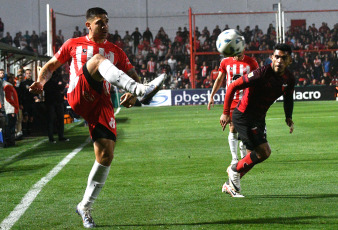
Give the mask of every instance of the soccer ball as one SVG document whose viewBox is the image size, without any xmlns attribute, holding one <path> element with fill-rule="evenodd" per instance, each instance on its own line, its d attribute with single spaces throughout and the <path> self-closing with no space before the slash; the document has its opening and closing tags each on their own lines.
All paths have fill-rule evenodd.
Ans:
<svg viewBox="0 0 338 230">
<path fill-rule="evenodd" d="M 228 29 L 219 34 L 219 35 L 216 42 L 216 47 L 218 51 L 222 54 L 227 57 L 231 57 L 239 55 L 244 50 L 245 42 L 244 38 L 239 31 L 238 31 L 234 29 Z"/>
</svg>

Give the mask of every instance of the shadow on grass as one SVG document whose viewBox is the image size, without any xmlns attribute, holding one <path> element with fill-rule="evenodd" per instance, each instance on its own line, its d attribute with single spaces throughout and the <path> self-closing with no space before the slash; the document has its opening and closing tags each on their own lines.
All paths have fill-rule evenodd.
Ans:
<svg viewBox="0 0 338 230">
<path fill-rule="evenodd" d="M 161 227 L 180 226 L 184 226 L 217 225 L 231 225 L 238 224 L 242 225 L 249 224 L 288 224 L 293 225 L 298 224 L 302 225 L 307 224 L 316 224 L 311 222 L 311 220 L 318 219 L 328 220 L 329 219 L 336 219 L 338 216 L 300 216 L 296 217 L 285 217 L 265 218 L 239 219 L 235 219 L 216 221 L 212 221 L 189 223 L 169 223 L 147 224 L 137 224 L 115 225 L 98 225 L 97 228 L 112 227 Z"/>
<path fill-rule="evenodd" d="M 120 123 L 128 123 L 129 122 L 129 118 L 127 117 L 120 117 L 115 119 L 117 124 Z"/>
<path fill-rule="evenodd" d="M 312 199 L 329 198 L 337 198 L 338 196 L 338 194 L 301 194 L 299 195 L 253 195 L 249 197 L 252 198 L 271 198 L 276 199 L 274 198 L 280 199 L 278 198 L 286 199 L 284 198 L 295 199 Z"/>
<path fill-rule="evenodd" d="M 35 164 L 24 166 L 25 165 L 15 166 L 10 166 L 20 161 L 40 158 L 44 158 L 46 159 L 50 157 L 64 155 L 68 154 L 69 152 L 78 147 L 79 143 L 83 143 L 83 142 L 89 135 L 78 135 L 77 136 L 75 132 L 73 135 L 69 135 L 70 141 L 68 142 L 58 142 L 55 144 L 50 143 L 47 141 L 36 147 L 31 149 L 28 149 L 21 154 L 6 162 L 0 166 L 0 174 L 7 172 L 26 173 L 38 170 L 49 165 L 49 163 L 41 164 Z"/>
<path fill-rule="evenodd" d="M 16 176 L 19 176 L 24 174 L 28 174 L 28 173 L 36 170 L 41 169 L 49 165 L 47 164 L 34 164 L 34 165 L 16 166 L 9 166 L 7 165 L 0 168 L 0 176 L 1 178 L 1 173 L 11 173 L 11 172 L 15 173 Z"/>
</svg>

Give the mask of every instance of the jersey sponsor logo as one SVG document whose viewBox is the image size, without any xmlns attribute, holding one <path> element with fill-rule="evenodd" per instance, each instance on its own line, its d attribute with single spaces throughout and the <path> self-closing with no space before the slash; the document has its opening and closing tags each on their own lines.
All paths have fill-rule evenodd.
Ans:
<svg viewBox="0 0 338 230">
<path fill-rule="evenodd" d="M 282 91 L 284 92 L 286 87 L 289 85 L 285 84 L 282 84 Z"/>
<path fill-rule="evenodd" d="M 257 127 L 253 127 L 251 130 L 253 134 L 257 135 L 258 133 L 258 128 Z"/>
</svg>

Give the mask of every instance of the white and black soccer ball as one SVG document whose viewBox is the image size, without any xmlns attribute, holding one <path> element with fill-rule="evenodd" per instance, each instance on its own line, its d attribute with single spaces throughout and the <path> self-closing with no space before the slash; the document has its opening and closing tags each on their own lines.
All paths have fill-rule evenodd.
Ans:
<svg viewBox="0 0 338 230">
<path fill-rule="evenodd" d="M 236 56 L 243 52 L 245 46 L 245 42 L 244 38 L 239 31 L 238 31 L 234 29 L 228 29 L 219 34 L 219 35 L 216 42 L 216 47 L 218 51 L 218 52 L 227 57 L 231 57 Z"/>
</svg>

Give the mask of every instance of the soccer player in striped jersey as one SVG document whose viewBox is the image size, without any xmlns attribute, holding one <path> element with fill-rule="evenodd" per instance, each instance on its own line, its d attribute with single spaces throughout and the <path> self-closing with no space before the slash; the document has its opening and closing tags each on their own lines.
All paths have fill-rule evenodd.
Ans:
<svg viewBox="0 0 338 230">
<path fill-rule="evenodd" d="M 258 64 L 255 59 L 246 55 L 242 52 L 239 56 L 223 58 L 220 64 L 218 77 L 215 81 L 212 91 L 209 98 L 208 107 L 208 111 L 214 104 L 214 96 L 222 85 L 225 79 L 226 81 L 226 88 L 234 81 L 238 78 L 258 68 Z M 237 163 L 238 161 L 237 151 L 238 147 L 238 135 L 232 123 L 230 121 L 229 128 L 228 141 L 232 158 L 231 165 Z M 243 90 L 236 90 L 231 106 L 230 115 L 231 117 L 233 111 L 237 105 L 243 94 Z M 239 144 L 241 159 L 246 155 L 246 149 L 241 140 Z M 224 188 L 223 186 L 222 191 L 225 192 Z"/>
<path fill-rule="evenodd" d="M 223 113 L 220 118 L 220 123 L 223 129 L 232 122 L 241 139 L 247 147 L 248 154 L 236 164 L 229 166 L 227 170 L 229 178 L 229 182 L 224 185 L 226 190 L 231 196 L 236 197 L 242 196 L 240 193 L 240 178 L 242 177 L 257 164 L 267 159 L 271 155 L 271 150 L 266 137 L 265 120 L 266 114 L 270 106 L 281 96 L 283 96 L 285 119 L 286 124 L 290 127 L 290 133 L 292 133 L 294 124 L 292 120 L 293 104 L 293 94 L 295 83 L 295 78 L 287 68 L 291 64 L 292 60 L 291 55 L 292 51 L 290 46 L 286 44 L 276 44 L 272 58 L 272 63 L 261 67 L 248 74 L 246 74 L 230 84 L 227 90 L 224 101 L 224 108 Z M 244 95 L 233 112 L 231 118 L 231 107 L 234 95 L 237 91 L 245 88 Z"/>
<path fill-rule="evenodd" d="M 83 117 L 88 123 L 90 134 L 93 142 L 95 155 L 96 159 L 88 178 L 87 186 L 82 201 L 77 205 L 76 210 L 83 220 L 84 227 L 89 228 L 96 227 L 91 215 L 92 205 L 99 194 L 105 182 L 109 172 L 113 156 L 116 139 L 116 127 L 112 101 L 111 103 L 110 92 L 111 84 L 128 91 L 121 98 L 121 104 L 128 108 L 135 104 L 136 96 L 140 97 L 141 103 L 149 103 L 153 95 L 159 90 L 161 85 L 165 79 L 166 75 L 161 75 L 153 80 L 147 85 L 140 84 L 140 79 L 125 53 L 117 46 L 107 41 L 108 29 L 108 14 L 104 9 L 97 7 L 87 10 L 85 24 L 89 32 L 86 36 L 70 39 L 64 43 L 57 53 L 42 68 L 39 74 L 37 82 L 33 83 L 29 90 L 34 93 L 42 93 L 44 83 L 49 80 L 53 72 L 63 64 L 70 61 L 70 79 L 69 88 L 67 94 L 68 101 L 74 112 Z"/>
</svg>

